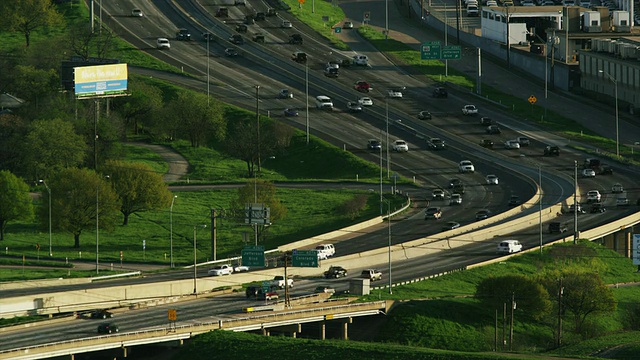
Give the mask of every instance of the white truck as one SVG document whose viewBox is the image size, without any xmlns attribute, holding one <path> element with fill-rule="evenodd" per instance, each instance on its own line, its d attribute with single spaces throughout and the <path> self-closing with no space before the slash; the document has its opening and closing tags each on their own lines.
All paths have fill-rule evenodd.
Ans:
<svg viewBox="0 0 640 360">
<path fill-rule="evenodd" d="M 478 110 L 475 105 L 465 105 L 462 109 L 462 114 L 466 116 L 475 115 L 479 114 L 478 113 Z"/>
<path fill-rule="evenodd" d="M 285 289 L 285 281 L 284 276 L 275 276 L 271 283 L 272 286 L 276 286 L 281 289 Z M 286 285 L 290 288 L 294 287 L 293 286 L 293 279 L 286 279 Z"/>
</svg>

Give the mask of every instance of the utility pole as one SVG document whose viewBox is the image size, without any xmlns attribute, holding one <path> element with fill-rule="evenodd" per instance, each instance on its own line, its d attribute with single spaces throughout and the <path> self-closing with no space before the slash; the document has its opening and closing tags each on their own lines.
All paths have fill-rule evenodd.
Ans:
<svg viewBox="0 0 640 360">
<path fill-rule="evenodd" d="M 287 274 L 287 270 L 288 264 L 290 257 L 289 252 L 286 252 L 284 256 L 284 277 L 285 297 L 285 305 L 286 309 L 291 307 L 290 300 L 289 287 Z"/>
<path fill-rule="evenodd" d="M 509 351 L 512 351 L 513 339 L 514 316 L 514 313 L 516 306 L 514 293 L 512 293 L 511 304 L 511 311 L 510 326 L 509 345 Z"/>
<path fill-rule="evenodd" d="M 574 245 L 577 244 L 578 236 L 579 236 L 578 227 L 578 207 L 577 196 L 578 186 L 577 175 L 578 169 L 577 160 L 574 160 L 574 215 L 574 237 L 573 241 Z"/>
<path fill-rule="evenodd" d="M 211 224 L 212 230 L 211 228 L 212 244 L 212 257 L 213 261 L 217 261 L 217 238 L 216 217 L 216 209 L 212 208 L 211 211 Z"/>
<path fill-rule="evenodd" d="M 562 342 L 562 301 L 563 291 L 562 278 L 560 278 L 559 281 L 558 302 L 558 324 L 557 333 L 558 331 L 557 346 L 561 346 Z"/>
</svg>

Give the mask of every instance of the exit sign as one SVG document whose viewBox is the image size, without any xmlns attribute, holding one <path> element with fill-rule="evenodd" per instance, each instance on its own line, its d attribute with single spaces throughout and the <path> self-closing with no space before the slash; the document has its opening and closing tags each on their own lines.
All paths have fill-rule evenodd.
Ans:
<svg viewBox="0 0 640 360">
<path fill-rule="evenodd" d="M 255 267 L 265 267 L 264 246 L 246 246 L 241 252 L 242 259 L 242 263 L 244 266 Z"/>
<path fill-rule="evenodd" d="M 295 267 L 318 267 L 318 257 L 317 250 L 294 250 L 292 253 L 292 265 Z"/>
</svg>

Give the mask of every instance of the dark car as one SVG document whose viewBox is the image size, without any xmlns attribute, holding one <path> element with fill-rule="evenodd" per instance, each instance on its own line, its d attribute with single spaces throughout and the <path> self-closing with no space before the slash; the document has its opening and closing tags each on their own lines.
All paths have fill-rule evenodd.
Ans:
<svg viewBox="0 0 640 360">
<path fill-rule="evenodd" d="M 258 12 L 254 15 L 255 21 L 265 21 L 266 19 L 266 14 L 263 12 Z"/>
<path fill-rule="evenodd" d="M 457 183 L 459 184 L 455 184 L 452 188 L 452 193 L 463 194 L 465 193 L 465 187 L 463 183 Z"/>
<path fill-rule="evenodd" d="M 448 97 L 448 93 L 446 89 L 442 87 L 438 87 L 434 89 L 433 93 L 433 97 L 436 98 L 446 98 Z"/>
<path fill-rule="evenodd" d="M 257 294 L 256 299 L 259 300 L 266 300 L 264 301 L 271 300 L 276 300 L 279 298 L 279 294 L 276 291 L 272 290 L 266 292 L 261 289 L 260 289 Z"/>
<path fill-rule="evenodd" d="M 176 34 L 176 39 L 180 41 L 187 41 L 191 40 L 191 35 L 189 31 L 185 28 L 179 28 Z"/>
<path fill-rule="evenodd" d="M 367 148 L 370 150 L 379 150 L 382 148 L 381 143 L 379 140 L 374 139 L 370 139 L 369 141 L 368 139 Z"/>
<path fill-rule="evenodd" d="M 362 106 L 359 103 L 355 102 L 348 102 L 347 104 L 347 108 L 349 112 L 355 113 L 358 112 L 362 112 L 363 110 Z"/>
<path fill-rule="evenodd" d="M 254 33 L 252 38 L 254 42 L 260 43 L 264 43 L 265 42 L 265 38 L 264 34 L 260 33 Z"/>
<path fill-rule="evenodd" d="M 217 9 L 215 15 L 217 17 L 228 17 L 229 15 L 228 10 L 229 9 L 225 7 L 221 7 Z"/>
<path fill-rule="evenodd" d="M 106 310 L 95 310 L 90 313 L 90 318 L 95 319 L 105 319 L 113 317 L 113 314 L 110 312 Z"/>
<path fill-rule="evenodd" d="M 475 215 L 476 220 L 482 220 L 486 219 L 490 216 L 491 212 L 491 211 L 487 209 L 484 209 L 477 211 Z"/>
<path fill-rule="evenodd" d="M 445 223 L 443 227 L 442 228 L 443 231 L 450 230 L 452 230 L 460 227 L 460 225 L 458 222 L 452 221 L 448 221 L 450 222 Z"/>
<path fill-rule="evenodd" d="M 291 34 L 289 38 L 289 44 L 303 44 L 303 39 L 301 35 L 299 34 Z"/>
<path fill-rule="evenodd" d="M 243 24 L 237 24 L 235 29 L 236 29 L 237 32 L 242 33 L 246 33 L 248 29 L 247 25 Z"/>
<path fill-rule="evenodd" d="M 425 214 L 424 218 L 425 220 L 432 219 L 436 219 L 436 220 L 440 219 L 442 215 L 442 210 L 438 207 L 430 207 L 425 210 Z"/>
<path fill-rule="evenodd" d="M 100 334 L 108 334 L 115 333 L 119 332 L 119 328 L 116 324 L 112 323 L 103 323 L 98 326 L 97 331 Z"/>
<path fill-rule="evenodd" d="M 324 272 L 324 277 L 327 278 L 335 278 L 346 277 L 348 273 L 346 269 L 340 266 L 331 266 L 328 270 Z"/>
<path fill-rule="evenodd" d="M 596 173 L 600 175 L 612 175 L 613 173 L 614 172 L 612 167 L 606 164 L 602 164 L 604 165 L 601 165 Z"/>
<path fill-rule="evenodd" d="M 245 15 L 244 22 L 244 24 L 250 25 L 255 24 L 255 19 L 253 15 Z"/>
<path fill-rule="evenodd" d="M 482 139 L 480 143 L 481 146 L 487 148 L 493 148 L 494 144 L 494 142 L 492 140 L 488 139 Z"/>
<path fill-rule="evenodd" d="M 294 108 L 286 108 L 284 111 L 284 116 L 288 116 L 286 117 L 293 116 L 298 116 L 299 114 L 298 110 Z"/>
<path fill-rule="evenodd" d="M 508 203 L 509 206 L 516 206 L 520 204 L 520 201 L 519 196 L 513 195 L 512 195 L 509 200 Z"/>
<path fill-rule="evenodd" d="M 455 187 L 457 185 L 462 183 L 462 181 L 460 179 L 456 178 L 451 178 L 449 182 L 449 186 L 447 187 L 451 188 Z"/>
<path fill-rule="evenodd" d="M 607 210 L 606 209 L 601 203 L 596 203 L 590 206 L 590 213 L 603 213 Z"/>
<path fill-rule="evenodd" d="M 279 15 L 275 8 L 268 8 L 266 12 L 266 16 L 270 17 Z"/>
<path fill-rule="evenodd" d="M 238 34 L 234 34 L 229 37 L 229 41 L 234 44 L 240 45 L 244 44 L 244 40 L 242 36 Z"/>
<path fill-rule="evenodd" d="M 555 146 L 547 145 L 544 150 L 544 156 L 558 156 L 560 155 L 560 151 L 558 146 Z"/>
<path fill-rule="evenodd" d="M 484 116 L 480 118 L 480 124 L 483 125 L 488 126 L 494 124 L 493 120 L 491 118 Z"/>
<path fill-rule="evenodd" d="M 434 150 L 443 150 L 447 148 L 445 141 L 439 138 L 432 138 L 427 141 L 427 145 L 429 149 Z"/>
<path fill-rule="evenodd" d="M 258 299 L 261 295 L 262 294 L 264 294 L 264 289 L 261 285 L 253 284 L 255 285 L 251 285 L 246 288 L 245 294 L 247 298 L 251 298 Z M 278 289 L 276 285 L 270 285 L 269 290 L 266 292 L 272 292 Z M 262 295 L 262 296 L 264 300 L 264 295 Z"/>
<path fill-rule="evenodd" d="M 491 125 L 487 127 L 486 132 L 489 134 L 501 134 L 501 130 L 498 125 Z"/>
<path fill-rule="evenodd" d="M 430 112 L 425 110 L 418 113 L 418 119 L 423 120 L 428 120 L 432 119 L 432 116 Z"/>
<path fill-rule="evenodd" d="M 550 224 L 549 222 L 548 229 L 549 233 L 563 233 L 568 231 L 568 227 L 564 224 L 560 222 L 551 222 Z"/>
<path fill-rule="evenodd" d="M 225 49 L 225 55 L 229 57 L 235 57 L 239 55 L 236 49 L 232 48 L 229 48 Z"/>
</svg>

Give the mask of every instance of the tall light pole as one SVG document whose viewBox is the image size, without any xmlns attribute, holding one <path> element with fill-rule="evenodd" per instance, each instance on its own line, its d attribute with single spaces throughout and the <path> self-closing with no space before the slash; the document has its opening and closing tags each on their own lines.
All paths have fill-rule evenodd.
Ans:
<svg viewBox="0 0 640 360">
<path fill-rule="evenodd" d="M 260 85 L 256 85 L 255 87 L 256 91 L 256 115 L 257 137 L 256 143 L 257 147 L 257 154 L 258 170 L 259 172 L 261 168 L 260 151 L 260 133 L 259 112 L 259 93 Z"/>
<path fill-rule="evenodd" d="M 306 143 L 308 146 L 309 142 L 309 92 L 309 88 L 308 67 L 308 62 L 309 61 L 305 62 L 305 81 L 306 103 Z"/>
<path fill-rule="evenodd" d="M 211 33 L 207 31 L 205 34 L 206 34 L 207 40 L 207 104 L 209 107 L 210 99 L 210 54 L 209 43 L 211 35 Z"/>
<path fill-rule="evenodd" d="M 615 116 L 616 138 L 616 157 L 618 158 L 620 157 L 619 148 L 619 121 L 618 98 L 618 81 L 608 73 L 606 71 L 600 70 L 598 71 L 601 73 L 603 73 L 613 82 L 614 86 L 615 106 Z"/>
<path fill-rule="evenodd" d="M 49 225 L 49 255 L 51 258 L 52 254 L 52 220 L 51 216 L 52 212 L 51 203 L 51 191 L 47 184 L 45 180 L 40 180 L 41 183 L 43 183 L 48 193 L 48 201 L 49 211 L 48 215 Z"/>
<path fill-rule="evenodd" d="M 387 172 L 387 178 L 391 177 L 390 176 L 390 163 L 389 142 L 389 119 L 388 100 L 388 96 L 385 97 L 386 113 L 386 152 Z"/>
<path fill-rule="evenodd" d="M 171 202 L 170 211 L 170 268 L 174 268 L 173 253 L 173 235 L 172 226 L 173 228 L 172 212 L 175 200 L 178 196 L 174 195 Z"/>
<path fill-rule="evenodd" d="M 387 202 L 388 210 L 388 215 L 387 219 L 388 223 L 388 257 L 389 285 L 389 294 L 392 294 L 392 272 L 391 251 L 391 228 L 390 207 L 390 202 Z"/>
<path fill-rule="evenodd" d="M 506 35 L 507 55 L 507 65 L 509 69 L 510 67 L 510 35 L 509 14 L 509 7 L 505 5 L 504 7 L 506 12 Z"/>
<path fill-rule="evenodd" d="M 388 6 L 388 0 L 385 0 L 385 40 L 388 40 L 389 27 L 389 23 Z"/>
<path fill-rule="evenodd" d="M 194 266 L 193 264 L 194 270 L 194 275 L 193 279 L 194 287 L 193 293 L 196 294 L 197 292 L 197 263 L 196 257 L 197 249 L 197 227 L 206 228 L 206 225 L 194 225 L 194 254 Z"/>
</svg>

